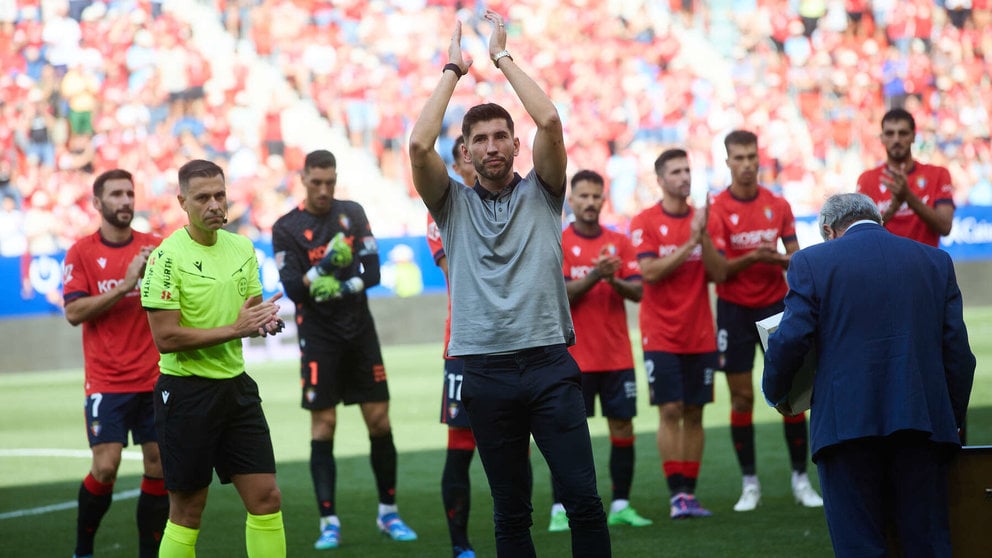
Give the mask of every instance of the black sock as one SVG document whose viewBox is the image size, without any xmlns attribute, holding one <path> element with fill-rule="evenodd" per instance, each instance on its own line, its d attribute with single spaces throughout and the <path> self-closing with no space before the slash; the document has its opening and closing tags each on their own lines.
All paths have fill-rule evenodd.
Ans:
<svg viewBox="0 0 992 558">
<path fill-rule="evenodd" d="M 756 474 L 756 467 L 754 437 L 754 428 L 752 423 L 744 425 L 731 425 L 731 435 L 736 455 L 743 475 L 752 475 Z"/>
<path fill-rule="evenodd" d="M 618 445 L 611 442 L 611 449 L 609 465 L 611 480 L 612 480 L 613 500 L 628 500 L 634 471 L 634 447 L 631 440 L 629 445 Z"/>
<path fill-rule="evenodd" d="M 666 476 L 666 482 L 671 495 L 674 497 L 675 495 L 684 491 L 686 482 L 684 475 L 681 473 L 674 473 Z"/>
<path fill-rule="evenodd" d="M 807 466 L 808 441 L 806 420 L 804 414 L 793 418 L 787 418 L 783 424 L 785 437 L 793 470 L 801 474 L 806 472 Z"/>
<path fill-rule="evenodd" d="M 467 529 L 470 505 L 470 485 L 469 468 L 474 454 L 473 450 L 448 449 L 441 481 L 441 490 L 452 546 L 465 550 L 470 548 Z"/>
<path fill-rule="evenodd" d="M 139 558 L 157 558 L 161 538 L 168 518 L 170 505 L 168 495 L 164 488 L 163 479 L 156 479 L 144 476 L 137 504 L 136 517 L 139 535 Z"/>
<path fill-rule="evenodd" d="M 370 461 L 375 476 L 380 503 L 388 505 L 395 505 L 395 497 L 397 470 L 397 455 L 391 431 L 384 435 L 376 437 L 370 437 Z"/>
<path fill-rule="evenodd" d="M 77 538 L 75 552 L 77 556 L 93 555 L 93 551 L 95 535 L 101 521 L 112 503 L 112 490 L 113 484 L 103 485 L 88 475 L 81 485 L 78 494 Z M 94 487 L 100 487 L 101 494 L 97 494 L 88 489 L 88 484 Z"/>
<path fill-rule="evenodd" d="M 333 439 L 328 441 L 316 440 L 311 440 L 311 447 L 310 468 L 320 516 L 324 517 L 336 514 L 335 506 L 336 466 L 333 450 Z"/>
</svg>

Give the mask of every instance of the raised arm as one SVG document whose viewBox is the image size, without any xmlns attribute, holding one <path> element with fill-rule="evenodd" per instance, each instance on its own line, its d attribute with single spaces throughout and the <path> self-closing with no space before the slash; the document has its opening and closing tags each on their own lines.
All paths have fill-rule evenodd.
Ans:
<svg viewBox="0 0 992 558">
<path fill-rule="evenodd" d="M 415 187 L 428 209 L 434 208 L 443 197 L 449 186 L 447 170 L 442 158 L 435 149 L 435 143 L 441 132 L 444 113 L 460 76 L 467 72 L 472 61 L 465 61 L 461 49 L 461 21 L 456 24 L 448 50 L 449 62 L 444 68 L 441 79 L 422 110 L 411 132 L 409 149 L 413 181 Z"/>
<path fill-rule="evenodd" d="M 533 150 L 534 168 L 537 174 L 554 195 L 563 195 L 566 182 L 566 154 L 561 120 L 556 108 L 546 93 L 513 60 L 506 49 L 506 32 L 502 16 L 488 9 L 485 18 L 495 25 L 489 42 L 489 53 L 497 68 L 504 74 L 537 127 Z"/>
</svg>

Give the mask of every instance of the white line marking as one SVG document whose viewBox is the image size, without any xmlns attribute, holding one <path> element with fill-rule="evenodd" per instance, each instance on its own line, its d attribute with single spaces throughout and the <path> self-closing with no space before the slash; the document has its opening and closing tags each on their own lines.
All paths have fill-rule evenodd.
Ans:
<svg viewBox="0 0 992 558">
<path fill-rule="evenodd" d="M 37 448 L 35 449 L 0 449 L 0 457 L 43 457 L 92 458 L 91 450 L 77 450 L 50 448 Z M 79 504 L 75 500 L 45 506 L 0 513 L 0 520 L 37 515 L 74 508 Z M 134 489 L 113 494 L 114 501 L 136 498 L 140 493 L 140 489 Z M 123 451 L 122 460 L 142 460 L 144 455 L 139 451 Z"/>
<path fill-rule="evenodd" d="M 37 515 L 74 508 L 78 505 L 78 501 L 69 501 L 56 504 L 27 509 L 15 510 L 10 512 L 0 513 L 0 520 L 3 520 L 22 517 Z M 139 497 L 140 489 L 133 489 L 113 494 L 113 500 L 116 501 Z"/>
<path fill-rule="evenodd" d="M 47 448 L 42 448 L 32 449 L 27 448 L 23 449 L 0 449 L 0 457 L 58 457 L 81 458 L 91 458 L 92 454 L 90 450 L 78 450 Z M 141 451 L 122 451 L 122 459 L 129 460 L 142 460 L 143 458 Z"/>
</svg>

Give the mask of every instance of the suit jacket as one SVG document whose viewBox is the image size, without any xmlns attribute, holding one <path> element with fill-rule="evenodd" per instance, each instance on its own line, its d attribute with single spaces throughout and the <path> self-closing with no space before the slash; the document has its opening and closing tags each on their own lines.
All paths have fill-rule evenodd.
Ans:
<svg viewBox="0 0 992 558">
<path fill-rule="evenodd" d="M 762 385 L 767 400 L 775 405 L 785 398 L 807 351 L 816 343 L 818 362 L 811 408 L 811 450 L 814 460 L 821 449 L 849 440 L 889 435 L 901 430 L 927 432 L 932 442 L 961 445 L 957 430 L 964 418 L 972 385 L 976 361 L 970 349 L 962 313 L 962 299 L 950 257 L 944 251 L 889 233 L 881 225 L 864 223 L 850 227 L 842 237 L 794 253 L 786 276 L 790 289 L 785 299 L 785 312 L 777 330 L 769 338 Z"/>
</svg>

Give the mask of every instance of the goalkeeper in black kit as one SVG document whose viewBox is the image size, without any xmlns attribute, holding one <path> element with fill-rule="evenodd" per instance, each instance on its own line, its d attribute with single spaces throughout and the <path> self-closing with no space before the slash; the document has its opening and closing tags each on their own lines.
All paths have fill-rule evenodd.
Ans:
<svg viewBox="0 0 992 558">
<path fill-rule="evenodd" d="M 379 503 L 376 524 L 379 530 L 398 542 L 415 540 L 418 535 L 400 519 L 396 503 L 397 452 L 393 441 L 388 411 L 389 394 L 380 346 L 365 290 L 380 283 L 380 266 L 377 246 L 363 208 L 356 202 L 334 198 L 337 177 L 335 156 L 328 150 L 316 150 L 306 156 L 301 177 L 307 194 L 303 203 L 279 219 L 273 226 L 273 250 L 286 295 L 295 303 L 301 359 L 302 407 L 311 412 L 311 451 L 310 466 L 320 517 L 320 534 L 314 545 L 319 550 L 337 548 L 342 542 L 341 526 L 335 508 L 336 467 L 333 450 L 337 404 L 359 404 L 369 433 L 371 462 L 377 485 Z"/>
</svg>

